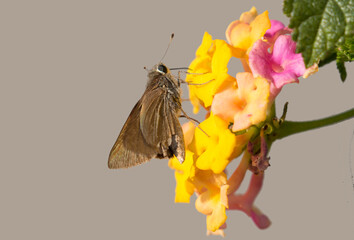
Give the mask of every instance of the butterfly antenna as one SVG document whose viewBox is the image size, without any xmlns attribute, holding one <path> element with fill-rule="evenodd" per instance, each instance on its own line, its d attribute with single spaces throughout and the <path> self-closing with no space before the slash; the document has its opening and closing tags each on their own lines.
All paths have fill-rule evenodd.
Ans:
<svg viewBox="0 0 354 240">
<path fill-rule="evenodd" d="M 163 56 L 160 61 L 161 63 L 162 61 L 166 55 L 171 44 L 172 40 L 174 37 L 174 33 L 172 33 L 170 37 L 170 40 L 168 45 Z"/>
</svg>

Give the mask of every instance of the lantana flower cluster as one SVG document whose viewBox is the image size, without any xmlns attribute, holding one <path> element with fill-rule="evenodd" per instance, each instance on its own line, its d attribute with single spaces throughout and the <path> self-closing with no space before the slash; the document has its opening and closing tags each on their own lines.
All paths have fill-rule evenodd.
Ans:
<svg viewBox="0 0 354 240">
<path fill-rule="evenodd" d="M 260 15 L 254 7 L 250 11 L 242 14 L 239 20 L 231 22 L 226 30 L 226 40 L 214 39 L 209 33 L 205 32 L 202 42 L 197 50 L 195 59 L 191 62 L 186 82 L 189 83 L 190 99 L 196 114 L 202 106 L 207 112 L 205 120 L 200 123 L 197 128 L 191 121 L 183 126 L 186 149 L 186 161 L 182 164 L 175 158 L 170 159 L 169 166 L 175 170 L 176 186 L 175 201 L 188 203 L 193 193 L 197 195 L 195 206 L 198 211 L 206 215 L 207 233 L 223 235 L 226 227 L 226 210 L 240 210 L 247 214 L 259 228 L 263 229 L 268 227 L 271 223 L 268 217 L 261 212 L 254 204 L 256 198 L 261 189 L 264 177 L 264 172 L 270 164 L 267 155 L 267 147 L 261 128 L 272 115 L 274 100 L 285 84 L 299 82 L 298 77 L 309 75 L 301 55 L 296 53 L 296 44 L 290 36 L 291 30 L 278 21 L 269 19 L 267 10 Z M 233 76 L 228 73 L 228 65 L 231 58 L 238 58 L 243 66 L 245 72 L 240 72 Z M 226 173 L 226 166 L 243 153 L 237 169 L 228 177 Z M 248 188 L 243 194 L 238 193 L 239 188 L 244 179 L 247 170 L 251 170 L 251 176 Z M 258 145 L 256 139 L 261 139 Z"/>
</svg>

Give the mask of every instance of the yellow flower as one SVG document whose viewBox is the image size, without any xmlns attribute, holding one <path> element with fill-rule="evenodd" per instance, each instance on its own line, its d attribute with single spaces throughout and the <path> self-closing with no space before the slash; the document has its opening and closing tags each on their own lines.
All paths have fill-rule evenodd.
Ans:
<svg viewBox="0 0 354 240">
<path fill-rule="evenodd" d="M 218 88 L 223 82 L 234 78 L 229 75 L 227 65 L 232 55 L 235 50 L 223 40 L 212 40 L 211 35 L 205 32 L 202 43 L 196 53 L 196 58 L 192 62 L 189 67 L 191 73 L 186 78 L 186 80 L 189 84 L 190 100 L 194 107 L 194 113 L 198 113 L 201 104 L 207 111 L 210 107 L 214 96 Z"/>
<path fill-rule="evenodd" d="M 193 152 L 187 150 L 185 160 L 182 165 L 179 161 L 178 161 L 176 157 L 171 158 L 169 162 L 169 167 L 175 170 L 176 187 L 175 190 L 175 202 L 178 202 L 189 203 L 191 195 L 194 193 L 194 186 L 191 180 L 191 178 L 193 178 L 195 174 L 195 169 L 193 156 Z"/>
<path fill-rule="evenodd" d="M 194 153 L 188 150 L 188 146 L 192 141 L 194 135 L 195 127 L 192 122 L 188 122 L 182 126 L 184 135 L 184 139 L 186 148 L 186 155 L 185 160 L 182 165 L 176 157 L 174 157 L 169 160 L 169 167 L 175 170 L 176 187 L 175 192 L 175 202 L 180 202 L 189 203 L 191 195 L 194 193 L 194 186 L 191 180 L 195 174 Z"/>
<path fill-rule="evenodd" d="M 270 109 L 272 103 L 269 101 L 270 89 L 270 83 L 265 79 L 260 77 L 254 78 L 251 73 L 246 72 L 242 73 L 237 73 L 237 81 L 225 83 L 220 90 L 215 96 L 212 105 L 211 109 L 213 113 L 228 122 L 233 122 L 233 127 L 232 129 L 234 132 L 242 130 L 266 120 L 267 114 Z"/>
<path fill-rule="evenodd" d="M 209 117 L 198 126 L 204 131 L 203 133 L 200 129 L 196 129 L 194 138 L 190 146 L 190 150 L 196 154 L 196 167 L 203 170 L 211 170 L 215 173 L 218 174 L 223 172 L 228 164 L 235 158 L 240 155 L 251 136 L 252 132 L 237 136 L 230 131 L 229 127 L 229 123 L 216 116 L 211 112 Z"/>
</svg>

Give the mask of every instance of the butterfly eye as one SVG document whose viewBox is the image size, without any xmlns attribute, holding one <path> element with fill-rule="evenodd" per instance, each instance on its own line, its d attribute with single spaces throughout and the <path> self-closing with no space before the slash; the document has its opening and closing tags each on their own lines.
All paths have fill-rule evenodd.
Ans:
<svg viewBox="0 0 354 240">
<path fill-rule="evenodd" d="M 157 71 L 165 74 L 168 72 L 168 71 L 166 66 L 162 64 L 160 64 L 159 66 L 158 64 Z"/>
</svg>

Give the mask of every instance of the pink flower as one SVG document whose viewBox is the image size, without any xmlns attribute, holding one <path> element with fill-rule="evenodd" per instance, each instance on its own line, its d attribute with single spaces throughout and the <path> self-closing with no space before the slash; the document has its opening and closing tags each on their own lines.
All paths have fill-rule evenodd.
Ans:
<svg viewBox="0 0 354 240">
<path fill-rule="evenodd" d="M 293 31 L 285 26 L 283 23 L 277 20 L 270 20 L 271 24 L 271 28 L 267 30 L 264 36 L 265 39 L 269 42 L 273 44 L 275 41 L 280 35 L 289 34 Z"/>
<path fill-rule="evenodd" d="M 249 62 L 251 70 L 255 77 L 261 76 L 267 79 L 271 84 L 270 93 L 273 100 L 279 93 L 284 85 L 290 83 L 299 82 L 298 77 L 304 75 L 306 68 L 301 54 L 295 54 L 296 47 L 296 43 L 292 40 L 290 35 L 282 35 L 277 38 L 274 44 L 272 53 L 269 50 L 272 44 L 259 40 L 255 43 L 249 55 Z"/>
</svg>

